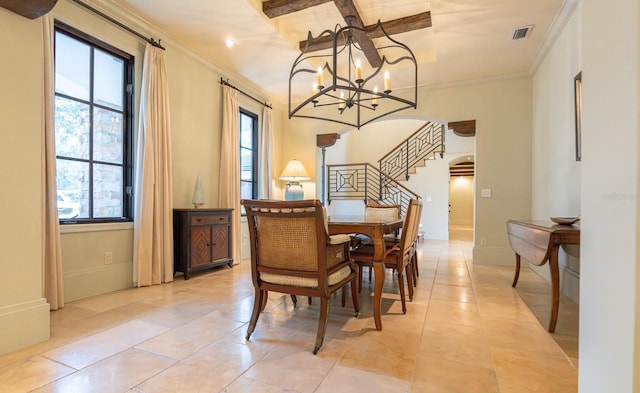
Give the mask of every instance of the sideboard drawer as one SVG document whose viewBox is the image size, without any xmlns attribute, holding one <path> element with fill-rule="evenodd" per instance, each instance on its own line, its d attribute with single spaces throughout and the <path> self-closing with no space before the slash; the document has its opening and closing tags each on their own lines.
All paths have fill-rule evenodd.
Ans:
<svg viewBox="0 0 640 393">
<path fill-rule="evenodd" d="M 191 225 L 197 226 L 198 225 L 207 225 L 224 224 L 229 223 L 229 215 L 225 214 L 207 214 L 209 215 L 201 214 L 194 214 L 191 218 Z"/>
</svg>

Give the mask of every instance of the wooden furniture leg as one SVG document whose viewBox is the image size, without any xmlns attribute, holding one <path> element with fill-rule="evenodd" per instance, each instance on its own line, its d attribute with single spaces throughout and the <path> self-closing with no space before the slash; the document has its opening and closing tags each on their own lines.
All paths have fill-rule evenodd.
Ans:
<svg viewBox="0 0 640 393">
<path fill-rule="evenodd" d="M 384 283 L 385 275 L 385 268 L 383 262 L 373 262 L 374 274 L 374 278 L 375 282 L 374 287 L 374 301 L 373 308 L 376 330 L 382 330 L 381 311 L 381 306 L 382 292 Z"/>
<path fill-rule="evenodd" d="M 552 307 L 550 321 L 548 331 L 552 334 L 555 330 L 558 317 L 559 305 L 559 296 L 560 291 L 559 288 L 559 276 L 558 253 L 558 247 L 554 247 L 551 253 L 549 260 L 549 264 L 551 280 L 552 290 Z"/>
<path fill-rule="evenodd" d="M 519 277 L 520 270 L 521 266 L 521 257 L 520 255 L 516 253 L 516 266 L 514 279 L 512 285 L 512 287 L 516 288 L 515 287 L 518 281 Z"/>
</svg>

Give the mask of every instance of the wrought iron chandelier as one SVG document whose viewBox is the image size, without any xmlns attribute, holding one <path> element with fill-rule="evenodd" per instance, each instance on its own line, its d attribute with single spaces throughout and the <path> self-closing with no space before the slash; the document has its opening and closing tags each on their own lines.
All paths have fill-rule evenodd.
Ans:
<svg viewBox="0 0 640 393">
<path fill-rule="evenodd" d="M 289 78 L 289 118 L 298 117 L 330 121 L 359 128 L 385 116 L 405 109 L 417 107 L 417 63 L 414 55 L 409 47 L 391 38 L 385 31 L 380 21 L 369 29 L 353 26 L 354 17 L 346 17 L 347 26 L 343 27 L 337 25 L 334 31 L 326 30 L 315 38 L 310 31 L 303 50 L 293 64 Z M 401 95 L 392 90 L 392 71 L 396 71 L 395 80 L 402 79 L 407 86 L 401 89 Z M 311 94 L 297 100 L 291 94 L 298 89 L 304 89 Z M 364 50 L 361 39 L 366 37 L 369 44 Z M 373 52 L 379 61 L 371 61 Z"/>
</svg>

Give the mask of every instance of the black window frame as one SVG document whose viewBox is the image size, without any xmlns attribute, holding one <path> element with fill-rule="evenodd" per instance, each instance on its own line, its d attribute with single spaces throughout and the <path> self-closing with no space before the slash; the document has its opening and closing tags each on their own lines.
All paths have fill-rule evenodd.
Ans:
<svg viewBox="0 0 640 393">
<path fill-rule="evenodd" d="M 242 180 L 242 177 L 240 173 L 240 184 L 242 190 L 242 183 L 246 183 L 250 182 L 252 185 L 252 199 L 258 199 L 258 121 L 259 119 L 257 115 L 243 108 L 240 108 L 240 122 L 239 120 L 240 133 L 242 132 L 242 116 L 244 115 L 251 118 L 253 122 L 252 139 L 252 148 L 249 148 L 242 146 L 242 139 L 240 134 L 240 157 L 242 156 L 242 149 L 252 150 L 252 180 Z"/>
<path fill-rule="evenodd" d="M 91 118 L 90 127 L 90 137 L 92 142 L 94 136 L 93 117 L 94 108 L 105 108 L 112 111 L 115 109 L 93 103 L 94 75 L 94 51 L 97 49 L 123 60 L 124 67 L 123 84 L 123 107 L 122 111 L 123 123 L 122 147 L 123 163 L 121 164 L 123 173 L 122 205 L 122 217 L 103 217 L 97 218 L 93 217 L 93 205 L 94 201 L 93 188 L 93 163 L 115 165 L 112 163 L 108 163 L 93 159 L 93 143 L 89 142 L 90 155 L 89 159 L 83 160 L 56 155 L 56 159 L 65 159 L 89 163 L 89 193 L 90 197 L 89 206 L 89 218 L 59 219 L 60 224 L 110 223 L 119 222 L 133 222 L 133 177 L 134 171 L 133 164 L 134 106 L 135 102 L 134 91 L 135 56 L 63 22 L 55 19 L 54 28 L 54 37 L 60 33 L 91 46 L 90 96 L 88 101 L 63 94 L 54 91 L 54 97 L 61 97 L 89 105 L 89 113 Z M 55 53 L 55 40 L 54 42 L 54 55 Z"/>
</svg>

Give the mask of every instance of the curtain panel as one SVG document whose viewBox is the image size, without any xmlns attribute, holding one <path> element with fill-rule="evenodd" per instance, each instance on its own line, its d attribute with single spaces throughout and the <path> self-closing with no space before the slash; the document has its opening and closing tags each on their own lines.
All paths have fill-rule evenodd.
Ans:
<svg viewBox="0 0 640 393">
<path fill-rule="evenodd" d="M 273 185 L 272 162 L 272 158 L 273 150 L 272 145 L 273 141 L 272 120 L 272 109 L 266 106 L 263 108 L 262 119 L 262 123 L 261 132 L 259 140 L 259 146 L 258 169 L 259 173 L 258 182 L 258 197 L 261 199 L 273 199 Z"/>
<path fill-rule="evenodd" d="M 163 50 L 147 43 L 145 50 L 143 66 L 136 162 L 136 182 L 134 190 L 135 198 L 133 276 L 133 283 L 139 287 L 173 281 L 172 172 L 171 143 L 168 86 Z"/>
<path fill-rule="evenodd" d="M 57 210 L 57 194 L 54 107 L 54 39 L 53 20 L 50 13 L 42 17 L 44 60 L 43 113 L 43 124 L 42 128 L 43 136 L 43 182 L 42 186 L 43 192 L 42 209 L 44 213 L 42 229 L 43 246 L 42 251 L 43 279 L 43 293 L 52 311 L 64 307 L 64 289 L 59 221 Z"/>
<path fill-rule="evenodd" d="M 223 112 L 221 142 L 219 182 L 219 204 L 221 208 L 230 208 L 234 209 L 232 213 L 232 255 L 235 263 L 240 262 L 241 257 L 240 200 L 241 196 L 240 179 L 240 143 L 238 90 L 225 85 L 223 87 Z"/>
</svg>

